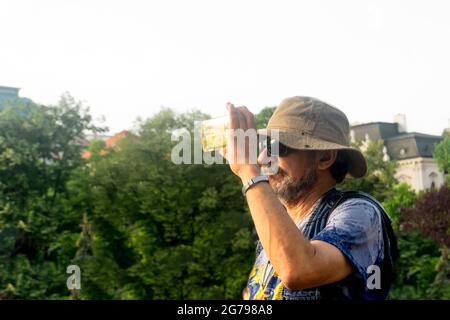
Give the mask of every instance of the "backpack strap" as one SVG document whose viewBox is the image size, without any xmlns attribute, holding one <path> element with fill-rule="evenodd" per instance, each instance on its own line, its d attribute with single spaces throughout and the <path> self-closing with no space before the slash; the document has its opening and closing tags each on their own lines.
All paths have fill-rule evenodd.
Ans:
<svg viewBox="0 0 450 320">
<path fill-rule="evenodd" d="M 318 206 L 311 214 L 311 216 L 304 229 L 304 235 L 310 240 L 317 234 L 325 228 L 328 218 L 330 214 L 337 206 L 341 201 L 343 197 L 343 192 L 339 191 L 334 188 L 325 193 L 323 197 L 322 197 Z"/>
</svg>

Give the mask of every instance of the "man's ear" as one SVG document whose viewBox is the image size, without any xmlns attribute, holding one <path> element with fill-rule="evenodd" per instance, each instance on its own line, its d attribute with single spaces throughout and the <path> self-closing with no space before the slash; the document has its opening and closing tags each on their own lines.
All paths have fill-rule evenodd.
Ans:
<svg viewBox="0 0 450 320">
<path fill-rule="evenodd" d="M 332 166 L 332 165 L 335 161 L 337 156 L 337 150 L 324 150 L 319 153 L 318 169 L 321 170 L 325 170 Z"/>
</svg>

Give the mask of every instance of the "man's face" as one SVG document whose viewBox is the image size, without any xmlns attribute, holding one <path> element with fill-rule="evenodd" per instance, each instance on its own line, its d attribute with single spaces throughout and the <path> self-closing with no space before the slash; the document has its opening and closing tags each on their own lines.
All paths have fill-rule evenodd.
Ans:
<svg viewBox="0 0 450 320">
<path fill-rule="evenodd" d="M 278 165 L 278 169 L 277 173 L 269 176 L 269 182 L 279 199 L 287 206 L 294 206 L 301 200 L 303 196 L 313 188 L 317 181 L 317 168 L 316 153 L 312 151 L 295 150 L 284 156 L 277 157 Z M 261 164 L 265 155 L 265 151 L 264 149 L 258 160 Z"/>
</svg>

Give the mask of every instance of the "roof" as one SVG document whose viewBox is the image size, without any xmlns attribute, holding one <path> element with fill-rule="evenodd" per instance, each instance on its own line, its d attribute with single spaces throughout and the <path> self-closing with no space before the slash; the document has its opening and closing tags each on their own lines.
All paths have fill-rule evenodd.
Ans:
<svg viewBox="0 0 450 320">
<path fill-rule="evenodd" d="M 127 136 L 134 136 L 132 133 L 126 130 L 124 130 L 120 132 L 115 134 L 111 137 L 105 141 L 105 144 L 110 147 L 112 147 L 116 145 L 118 140 L 119 140 Z"/>
<path fill-rule="evenodd" d="M 20 90 L 20 88 L 16 87 L 2 86 L 0 86 L 0 89 L 9 89 L 16 90 Z"/>
<path fill-rule="evenodd" d="M 105 140 L 105 145 L 108 147 L 115 148 L 119 140 L 125 137 L 137 138 L 138 137 L 129 131 L 125 130 L 121 131 L 122 132 L 117 133 Z M 82 158 L 86 159 L 90 158 L 91 154 L 91 152 L 87 150 L 85 150 L 82 154 Z M 105 154 L 107 152 L 102 150 L 101 154 Z"/>
<path fill-rule="evenodd" d="M 385 122 L 377 121 L 378 122 L 374 122 L 362 123 L 356 124 L 351 126 L 352 128 L 362 126 L 374 125 L 379 124 L 386 124 L 391 125 L 396 123 Z"/>
<path fill-rule="evenodd" d="M 398 160 L 421 157 L 429 158 L 433 157 L 434 147 L 435 143 L 440 142 L 443 138 L 439 136 L 415 132 L 398 132 L 398 123 L 376 122 L 356 125 L 351 127 L 354 133 L 354 137 L 356 141 L 363 141 L 368 134 L 370 140 L 384 140 L 388 155 L 393 160 Z"/>
<path fill-rule="evenodd" d="M 0 99 L 5 100 L 11 100 L 22 99 L 18 97 L 20 88 L 3 86 L 0 86 Z"/>
<path fill-rule="evenodd" d="M 402 134 L 398 136 L 389 138 L 385 142 L 389 156 L 394 160 L 399 160 L 418 157 L 431 158 L 433 157 L 434 149 L 436 143 L 440 142 L 443 138 L 439 136 L 429 135 L 420 133 L 412 132 L 410 133 Z"/>
<path fill-rule="evenodd" d="M 389 140 L 401 139 L 410 138 L 420 137 L 421 138 L 437 139 L 441 140 L 443 138 L 440 136 L 432 135 L 415 132 L 411 132 L 409 133 L 403 133 L 393 137 L 389 138 Z"/>
<path fill-rule="evenodd" d="M 391 137 L 395 136 L 399 134 L 398 127 L 398 123 L 376 122 L 361 124 L 351 127 L 351 129 L 354 133 L 355 140 L 360 141 L 364 140 L 367 133 L 371 140 L 384 140 Z"/>
</svg>

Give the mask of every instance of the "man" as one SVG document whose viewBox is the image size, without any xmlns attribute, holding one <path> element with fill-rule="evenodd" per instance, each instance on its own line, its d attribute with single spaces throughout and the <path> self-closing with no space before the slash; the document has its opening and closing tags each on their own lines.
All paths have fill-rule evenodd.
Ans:
<svg viewBox="0 0 450 320">
<path fill-rule="evenodd" d="M 334 187 L 343 180 L 347 173 L 356 178 L 364 176 L 367 168 L 363 153 L 349 146 L 349 123 L 344 113 L 324 102 L 310 97 L 291 97 L 282 101 L 271 118 L 266 129 L 257 132 L 268 137 L 267 148 L 259 155 L 257 164 L 248 162 L 249 142 L 240 145 L 233 137 L 222 152 L 229 161 L 231 170 L 243 181 L 243 188 L 259 239 L 255 264 L 250 275 L 244 298 L 255 299 L 294 299 L 305 300 L 328 299 L 386 299 L 389 290 L 393 273 L 393 262 L 397 255 L 396 241 L 387 214 L 378 202 L 368 195 L 356 192 L 342 193 Z M 245 107 L 235 108 L 232 104 L 228 104 L 231 129 L 255 129 L 254 115 Z M 267 178 L 261 175 L 261 166 L 278 164 L 278 171 Z M 247 161 L 237 161 L 239 152 L 245 152 Z M 277 129 L 278 141 L 270 138 Z"/>
</svg>

